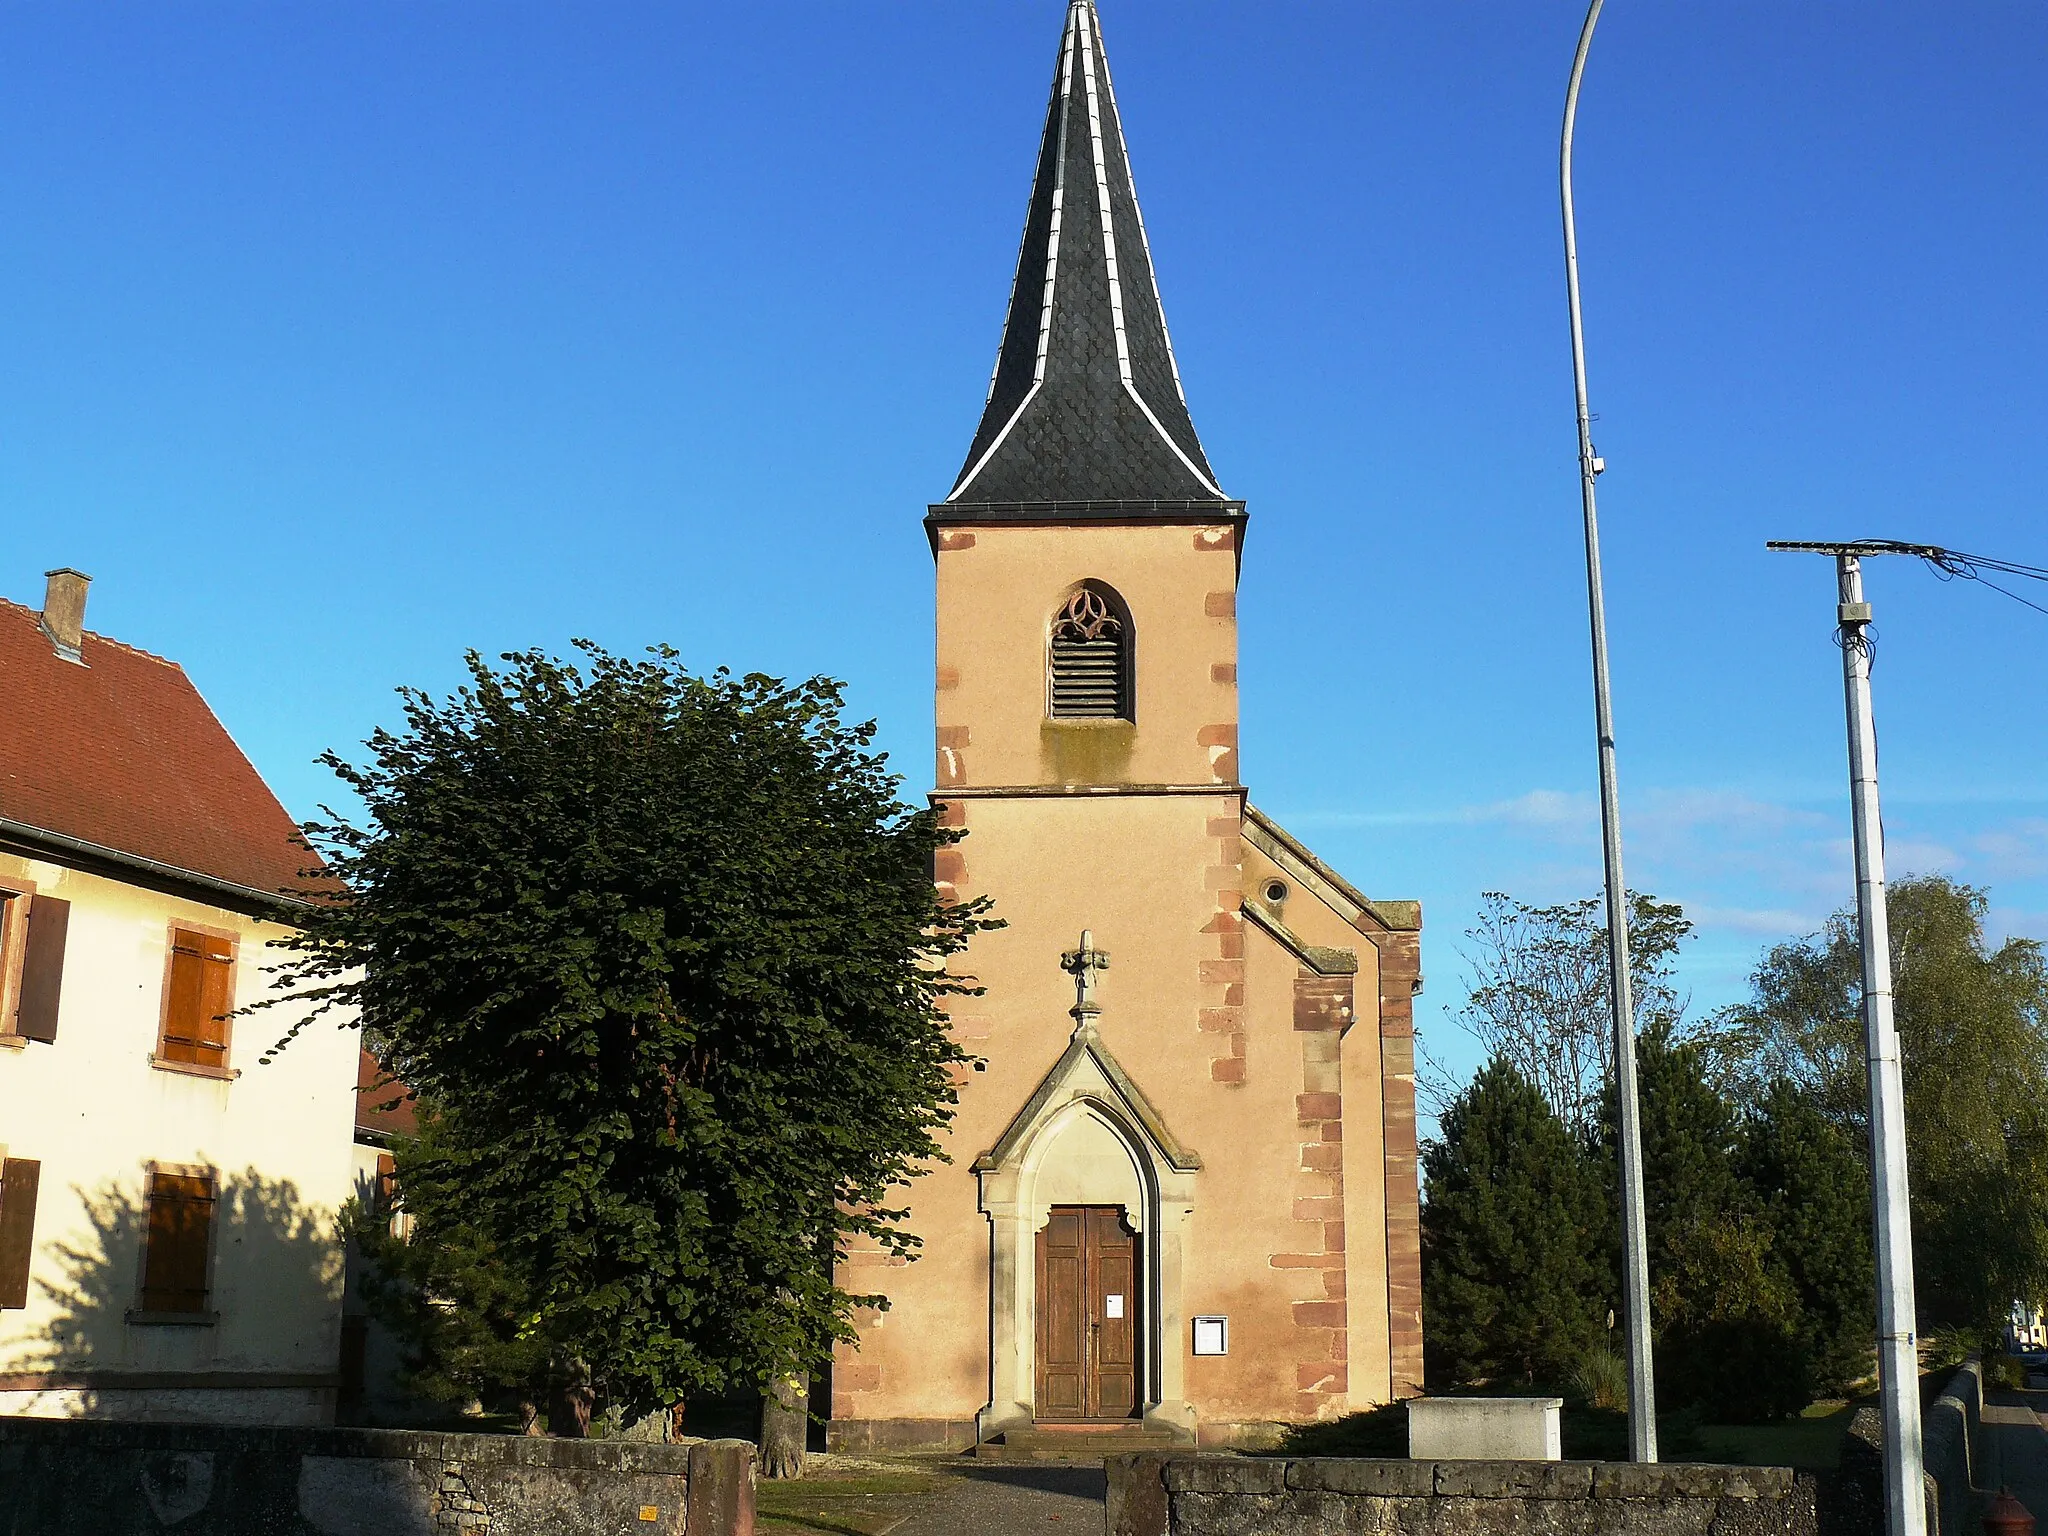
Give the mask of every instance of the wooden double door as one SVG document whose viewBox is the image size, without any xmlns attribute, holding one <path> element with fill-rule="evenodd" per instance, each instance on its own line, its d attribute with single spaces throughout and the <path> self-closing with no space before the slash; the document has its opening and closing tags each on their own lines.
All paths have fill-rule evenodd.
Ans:
<svg viewBox="0 0 2048 1536">
<path fill-rule="evenodd" d="M 1111 1206 L 1053 1206 L 1036 1244 L 1036 1419 L 1055 1423 L 1127 1420 L 1138 1413 L 1139 1268 L 1138 1237 L 1128 1226 L 1123 1208 Z"/>
</svg>

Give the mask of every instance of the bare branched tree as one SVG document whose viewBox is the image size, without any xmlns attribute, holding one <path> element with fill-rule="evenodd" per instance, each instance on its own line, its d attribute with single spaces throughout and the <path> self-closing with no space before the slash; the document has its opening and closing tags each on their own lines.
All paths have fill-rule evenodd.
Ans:
<svg viewBox="0 0 2048 1536">
<path fill-rule="evenodd" d="M 1485 1047 L 1488 1057 L 1507 1061 L 1537 1087 L 1560 1118 L 1576 1131 L 1588 1128 L 1596 1115 L 1612 1061 L 1607 943 L 1603 901 L 1596 898 L 1537 908 L 1495 891 L 1486 893 L 1463 955 L 1472 975 L 1467 1004 L 1457 1015 L 1458 1022 Z M 1671 963 L 1680 943 L 1693 931 L 1680 906 L 1630 892 L 1631 966 L 1636 1026 L 1681 1018 L 1684 1005 L 1670 983 Z"/>
<path fill-rule="evenodd" d="M 1465 1086 L 1453 1066 L 1433 1050 L 1419 1029 L 1415 1039 L 1415 1085 L 1418 1104 L 1423 1114 L 1430 1120 L 1439 1122 L 1457 1100 Z"/>
</svg>

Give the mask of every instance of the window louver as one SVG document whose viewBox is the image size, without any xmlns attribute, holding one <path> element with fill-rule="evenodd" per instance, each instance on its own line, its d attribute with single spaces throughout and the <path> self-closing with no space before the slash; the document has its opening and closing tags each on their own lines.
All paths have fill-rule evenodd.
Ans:
<svg viewBox="0 0 2048 1536">
<path fill-rule="evenodd" d="M 1051 640 L 1051 668 L 1050 711 L 1055 718 L 1130 718 L 1126 627 L 1099 593 L 1084 587 L 1076 592 L 1055 619 Z"/>
</svg>

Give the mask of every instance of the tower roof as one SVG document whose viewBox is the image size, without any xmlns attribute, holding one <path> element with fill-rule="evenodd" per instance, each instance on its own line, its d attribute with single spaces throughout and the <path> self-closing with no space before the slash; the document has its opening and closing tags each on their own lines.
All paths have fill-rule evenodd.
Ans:
<svg viewBox="0 0 2048 1536">
<path fill-rule="evenodd" d="M 1115 504 L 1209 504 L 1236 510 L 1215 481 L 1183 396 L 1136 197 L 1093 0 L 1073 0 L 1068 8 L 1006 322 L 984 414 L 958 480 L 938 513 L 976 506 L 1015 510 L 1056 502 L 1071 510 Z"/>
</svg>

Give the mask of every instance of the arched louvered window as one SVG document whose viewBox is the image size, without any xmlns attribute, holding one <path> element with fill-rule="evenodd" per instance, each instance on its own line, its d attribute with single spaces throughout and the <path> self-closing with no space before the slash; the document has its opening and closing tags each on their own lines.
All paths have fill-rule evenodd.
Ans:
<svg viewBox="0 0 2048 1536">
<path fill-rule="evenodd" d="M 1132 627 L 1122 603 L 1112 591 L 1093 582 L 1078 587 L 1055 615 L 1051 627 L 1049 665 L 1049 713 L 1056 719 L 1133 719 L 1132 658 Z"/>
</svg>

